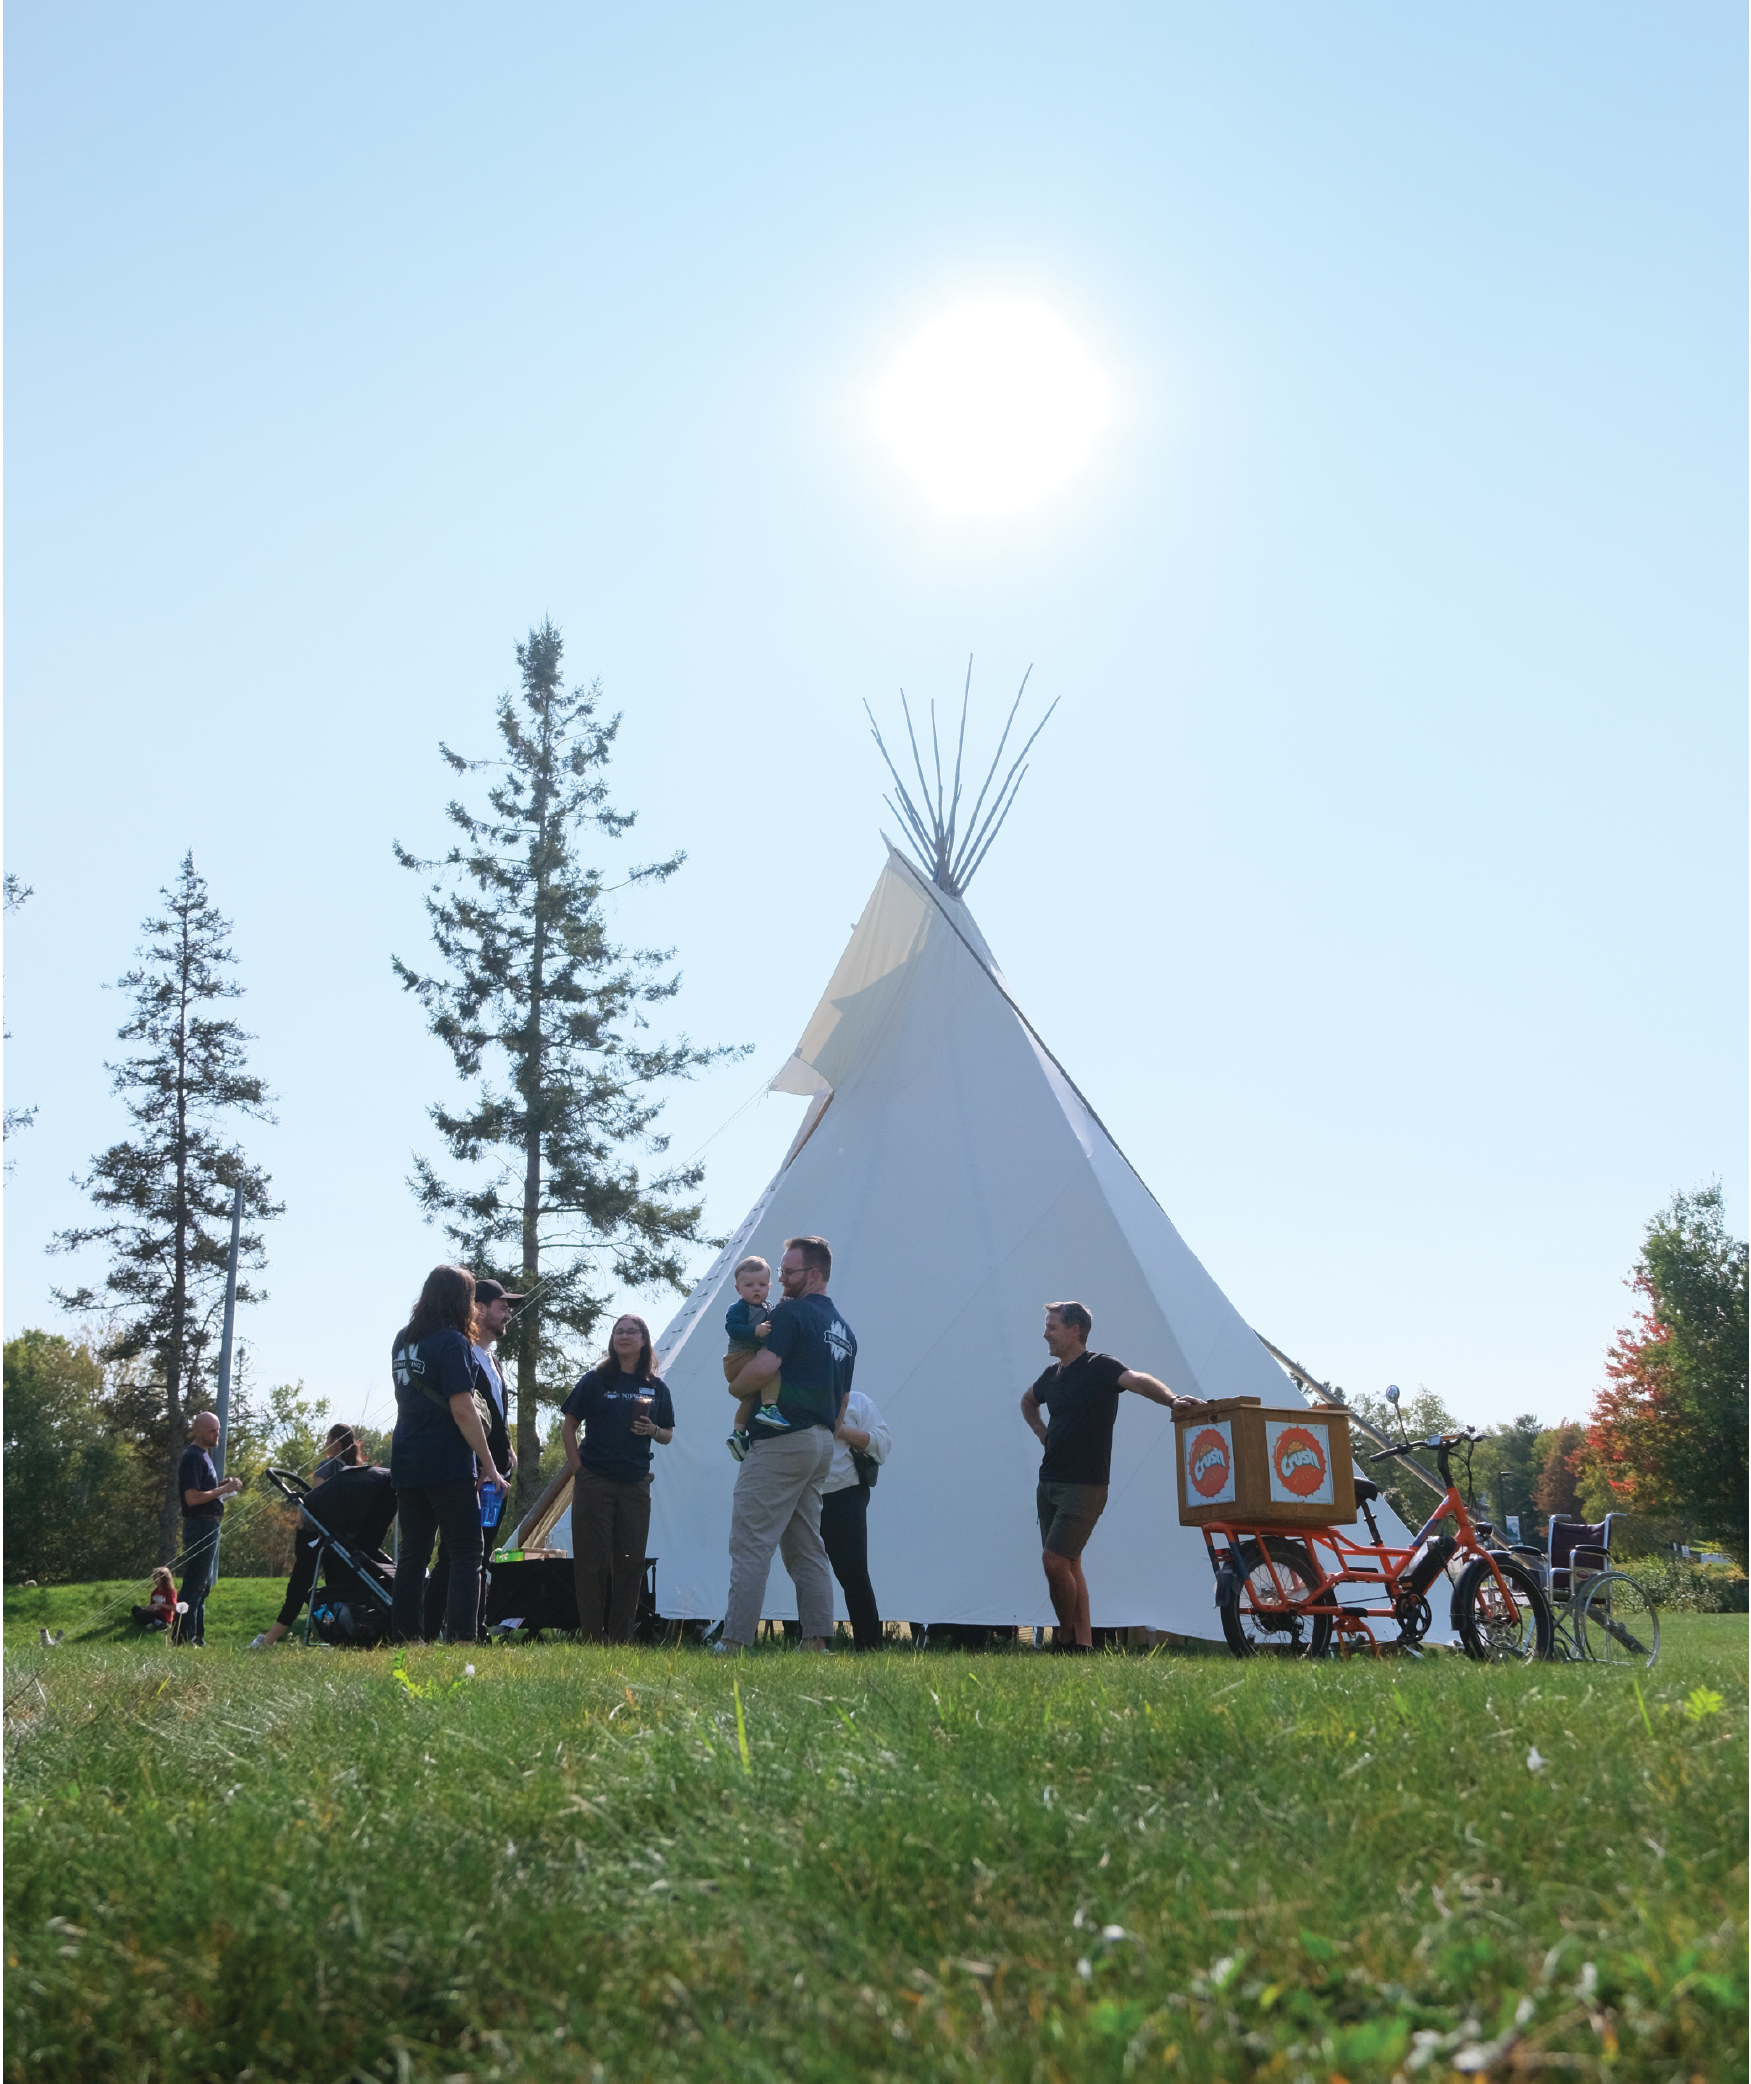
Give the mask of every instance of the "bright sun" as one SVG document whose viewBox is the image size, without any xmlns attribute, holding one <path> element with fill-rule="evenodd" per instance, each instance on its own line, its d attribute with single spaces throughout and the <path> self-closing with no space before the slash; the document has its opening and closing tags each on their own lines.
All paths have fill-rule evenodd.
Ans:
<svg viewBox="0 0 1751 2084">
<path fill-rule="evenodd" d="M 958 304 L 924 327 L 904 348 L 871 397 L 872 421 L 904 472 L 950 517 L 996 517 L 1028 512 L 1060 488 L 1086 462 L 1112 414 L 1111 386 L 1083 346 L 1057 316 L 1027 298 L 990 296 Z"/>
</svg>

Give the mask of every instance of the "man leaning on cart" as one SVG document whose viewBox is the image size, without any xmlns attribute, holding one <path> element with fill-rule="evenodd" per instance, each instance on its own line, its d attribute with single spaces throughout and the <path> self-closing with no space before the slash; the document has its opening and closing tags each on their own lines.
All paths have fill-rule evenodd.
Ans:
<svg viewBox="0 0 1751 2084">
<path fill-rule="evenodd" d="M 1113 1434 L 1120 1393 L 1131 1392 L 1168 1409 L 1198 1407 L 1204 1400 L 1175 1394 L 1162 1382 L 1107 1355 L 1087 1351 L 1092 1315 L 1080 1302 L 1066 1301 L 1047 1307 L 1044 1336 L 1053 1361 L 1021 1398 L 1022 1417 L 1045 1446 L 1036 1495 L 1045 1575 L 1058 1624 L 1057 1648 L 1084 1652 L 1092 1647 L 1089 1596 L 1080 1556 L 1107 1502 Z M 1041 1405 L 1050 1408 L 1050 1425 L 1041 1422 Z"/>
</svg>

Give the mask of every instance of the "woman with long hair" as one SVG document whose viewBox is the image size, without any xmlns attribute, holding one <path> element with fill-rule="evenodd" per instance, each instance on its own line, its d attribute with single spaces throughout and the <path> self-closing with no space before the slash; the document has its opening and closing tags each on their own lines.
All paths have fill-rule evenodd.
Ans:
<svg viewBox="0 0 1751 2084">
<path fill-rule="evenodd" d="M 636 1616 L 651 1511 L 652 1443 L 669 1444 L 675 1423 L 669 1388 L 654 1372 L 650 1330 L 644 1319 L 628 1313 L 616 1319 L 603 1361 L 582 1377 L 563 1406 L 565 1458 L 573 1476 L 571 1523 L 580 1630 L 585 1641 L 630 1641 Z"/>
<path fill-rule="evenodd" d="M 442 1532 L 451 1562 L 444 1623 L 447 1641 L 476 1640 L 483 1542 L 478 1491 L 488 1483 L 504 1493 L 508 1482 L 496 1467 L 488 1444 L 477 1387 L 478 1367 L 472 1352 L 475 1302 L 475 1277 L 465 1268 L 442 1264 L 429 1274 L 407 1323 L 391 1344 L 397 1413 L 391 1448 L 391 1471 L 401 1529 L 391 1626 L 396 1641 L 420 1641 L 425 1580 L 435 1537 Z"/>
<path fill-rule="evenodd" d="M 354 1465 L 355 1456 L 352 1451 L 357 1444 L 351 1427 L 337 1422 L 328 1429 L 321 1456 L 318 1460 L 311 1480 L 314 1485 L 320 1485 L 335 1469 Z"/>
</svg>

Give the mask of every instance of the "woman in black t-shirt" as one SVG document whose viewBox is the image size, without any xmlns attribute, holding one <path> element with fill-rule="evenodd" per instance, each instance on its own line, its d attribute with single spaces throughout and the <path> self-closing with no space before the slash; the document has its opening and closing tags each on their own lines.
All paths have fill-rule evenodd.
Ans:
<svg viewBox="0 0 1751 2084">
<path fill-rule="evenodd" d="M 445 1615 L 445 1637 L 452 1642 L 476 1640 L 482 1544 L 478 1488 L 488 1482 L 504 1492 L 508 1484 L 493 1462 L 475 1393 L 478 1370 L 472 1351 L 475 1277 L 466 1269 L 444 1264 L 429 1274 L 408 1323 L 392 1343 L 392 1363 L 397 1409 L 391 1447 L 391 1469 L 400 1526 L 400 1546 L 391 1627 L 396 1641 L 421 1640 L 424 1585 L 435 1536 L 442 1531 L 452 1561 Z"/>
<path fill-rule="evenodd" d="M 571 1517 L 574 1563 L 581 1634 L 586 1641 L 630 1641 L 635 1620 L 651 1511 L 651 1443 L 669 1444 L 675 1420 L 668 1386 L 653 1374 L 650 1330 L 642 1318 L 626 1314 L 616 1321 L 603 1362 L 583 1376 L 563 1405 L 565 1454 L 573 1476 Z"/>
</svg>

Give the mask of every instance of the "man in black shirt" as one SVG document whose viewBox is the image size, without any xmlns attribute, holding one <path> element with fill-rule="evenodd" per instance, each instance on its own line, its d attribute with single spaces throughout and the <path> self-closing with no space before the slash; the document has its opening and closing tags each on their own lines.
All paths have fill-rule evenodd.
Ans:
<svg viewBox="0 0 1751 2084">
<path fill-rule="evenodd" d="M 183 1580 L 179 1597 L 184 1607 L 173 1640 L 204 1647 L 204 1603 L 216 1576 L 220 1522 L 225 1499 L 243 1487 L 237 1478 L 219 1479 L 210 1451 L 220 1442 L 221 1430 L 217 1416 L 203 1411 L 192 1418 L 177 1475 L 182 1511 Z"/>
<path fill-rule="evenodd" d="M 1120 1393 L 1130 1391 L 1166 1408 L 1195 1406 L 1203 1400 L 1175 1395 L 1163 1383 L 1108 1356 L 1086 1350 L 1093 1318 L 1080 1302 L 1063 1302 L 1047 1308 L 1044 1337 L 1054 1361 L 1020 1399 L 1023 1418 L 1045 1446 L 1036 1499 L 1042 1542 L 1042 1560 L 1058 1625 L 1058 1648 L 1085 1651 L 1092 1646 L 1089 1597 L 1080 1555 L 1107 1501 L 1113 1433 Z M 1042 1404 L 1050 1408 L 1049 1427 L 1039 1417 Z"/>
</svg>

